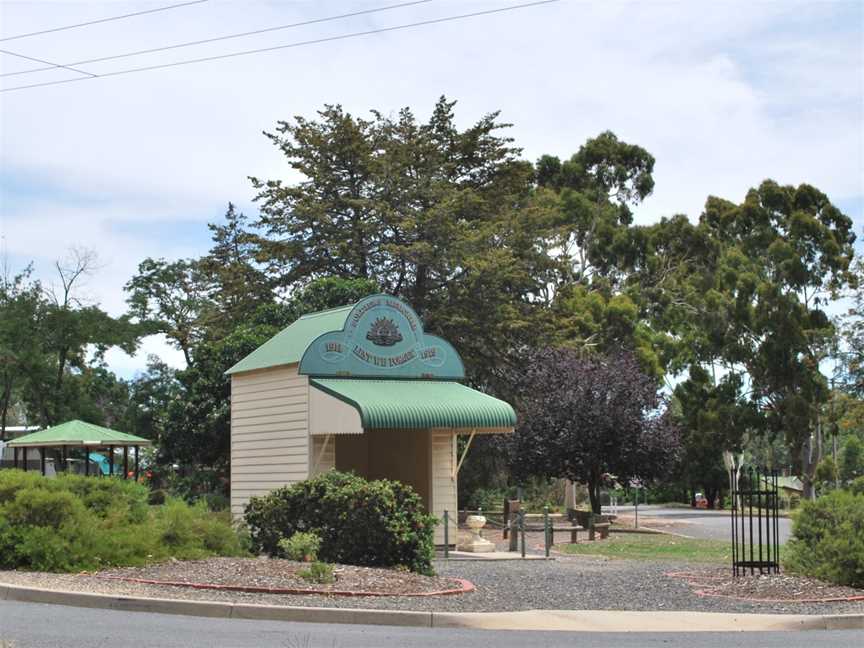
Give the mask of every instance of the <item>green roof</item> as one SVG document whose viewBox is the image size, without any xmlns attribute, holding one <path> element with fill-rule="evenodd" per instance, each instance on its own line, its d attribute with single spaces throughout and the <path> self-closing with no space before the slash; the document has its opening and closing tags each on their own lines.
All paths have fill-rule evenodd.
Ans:
<svg viewBox="0 0 864 648">
<path fill-rule="evenodd" d="M 512 430 L 516 423 L 516 416 L 512 407 L 503 401 L 453 381 L 317 378 L 310 381 L 313 386 L 353 406 L 360 413 L 363 429 L 426 428 L 449 428 L 504 431 Z"/>
<path fill-rule="evenodd" d="M 319 336 L 330 331 L 341 330 L 353 305 L 308 314 L 301 317 L 229 369 L 226 373 L 231 374 L 261 369 L 288 364 L 299 363 L 308 346 Z"/>
<path fill-rule="evenodd" d="M 124 433 L 78 420 L 73 420 L 52 427 L 17 438 L 7 444 L 11 447 L 32 446 L 94 445 L 99 446 L 134 446 L 147 445 L 151 443 L 148 439 Z"/>
</svg>

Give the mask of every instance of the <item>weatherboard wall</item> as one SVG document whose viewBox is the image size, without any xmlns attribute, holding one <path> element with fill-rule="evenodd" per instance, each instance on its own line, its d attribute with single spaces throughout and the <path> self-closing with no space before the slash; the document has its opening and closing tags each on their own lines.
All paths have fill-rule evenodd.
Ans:
<svg viewBox="0 0 864 648">
<path fill-rule="evenodd" d="M 310 439 L 309 434 L 309 383 L 307 377 L 297 374 L 297 364 L 233 374 L 231 388 L 231 506 L 233 515 L 241 516 L 250 496 L 265 494 L 276 488 L 305 479 L 309 476 Z"/>
<path fill-rule="evenodd" d="M 448 540 L 449 544 L 456 544 L 458 529 L 457 481 L 456 470 L 456 436 L 451 430 L 432 430 L 430 434 L 431 451 L 430 456 L 431 487 L 432 501 L 431 512 L 441 522 L 436 526 L 434 540 L 436 545 L 444 545 L 444 532 L 443 517 L 445 509 L 449 514 L 449 535 Z"/>
</svg>

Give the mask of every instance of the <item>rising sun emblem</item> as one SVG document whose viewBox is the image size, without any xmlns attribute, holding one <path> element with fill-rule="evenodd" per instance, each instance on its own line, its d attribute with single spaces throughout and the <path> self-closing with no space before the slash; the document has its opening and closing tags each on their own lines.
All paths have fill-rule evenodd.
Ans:
<svg viewBox="0 0 864 648">
<path fill-rule="evenodd" d="M 380 317 L 374 321 L 369 331 L 366 335 L 366 339 L 378 346 L 392 346 L 403 340 L 403 338 L 393 320 L 384 317 Z"/>
</svg>

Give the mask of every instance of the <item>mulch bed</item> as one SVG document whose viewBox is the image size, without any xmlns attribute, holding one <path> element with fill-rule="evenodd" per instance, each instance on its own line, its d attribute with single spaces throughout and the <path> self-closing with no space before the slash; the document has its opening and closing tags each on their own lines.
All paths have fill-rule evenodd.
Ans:
<svg viewBox="0 0 864 648">
<path fill-rule="evenodd" d="M 698 596 L 728 598 L 754 602 L 777 603 L 822 603 L 852 601 L 864 601 L 864 590 L 851 587 L 836 585 L 807 577 L 784 573 L 765 575 L 754 574 L 734 577 L 729 567 L 683 572 L 669 572 L 667 576 L 685 579 Z"/>
<path fill-rule="evenodd" d="M 93 574 L 96 578 L 154 585 L 260 593 L 287 594 L 316 594 L 350 596 L 428 596 L 465 593 L 473 590 L 472 583 L 460 579 L 425 576 L 403 570 L 337 565 L 334 569 L 335 582 L 329 585 L 305 580 L 297 573 L 310 565 L 304 563 L 262 557 L 257 559 L 243 558 L 215 558 L 193 561 L 174 561 L 141 567 L 120 568 Z"/>
</svg>

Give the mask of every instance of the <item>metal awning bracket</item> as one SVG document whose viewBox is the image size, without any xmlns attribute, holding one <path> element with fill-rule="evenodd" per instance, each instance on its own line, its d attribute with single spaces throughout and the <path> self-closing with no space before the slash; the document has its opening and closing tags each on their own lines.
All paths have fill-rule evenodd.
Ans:
<svg viewBox="0 0 864 648">
<path fill-rule="evenodd" d="M 327 434 L 324 439 L 322 446 L 318 453 L 313 466 L 313 474 L 317 474 L 320 463 L 326 450 L 331 438 L 332 434 Z"/>
<path fill-rule="evenodd" d="M 456 481 L 456 479 L 469 450 L 474 437 L 477 431 L 476 428 L 472 429 L 472 430 L 467 443 L 458 462 L 452 475 L 452 480 Z"/>
</svg>

